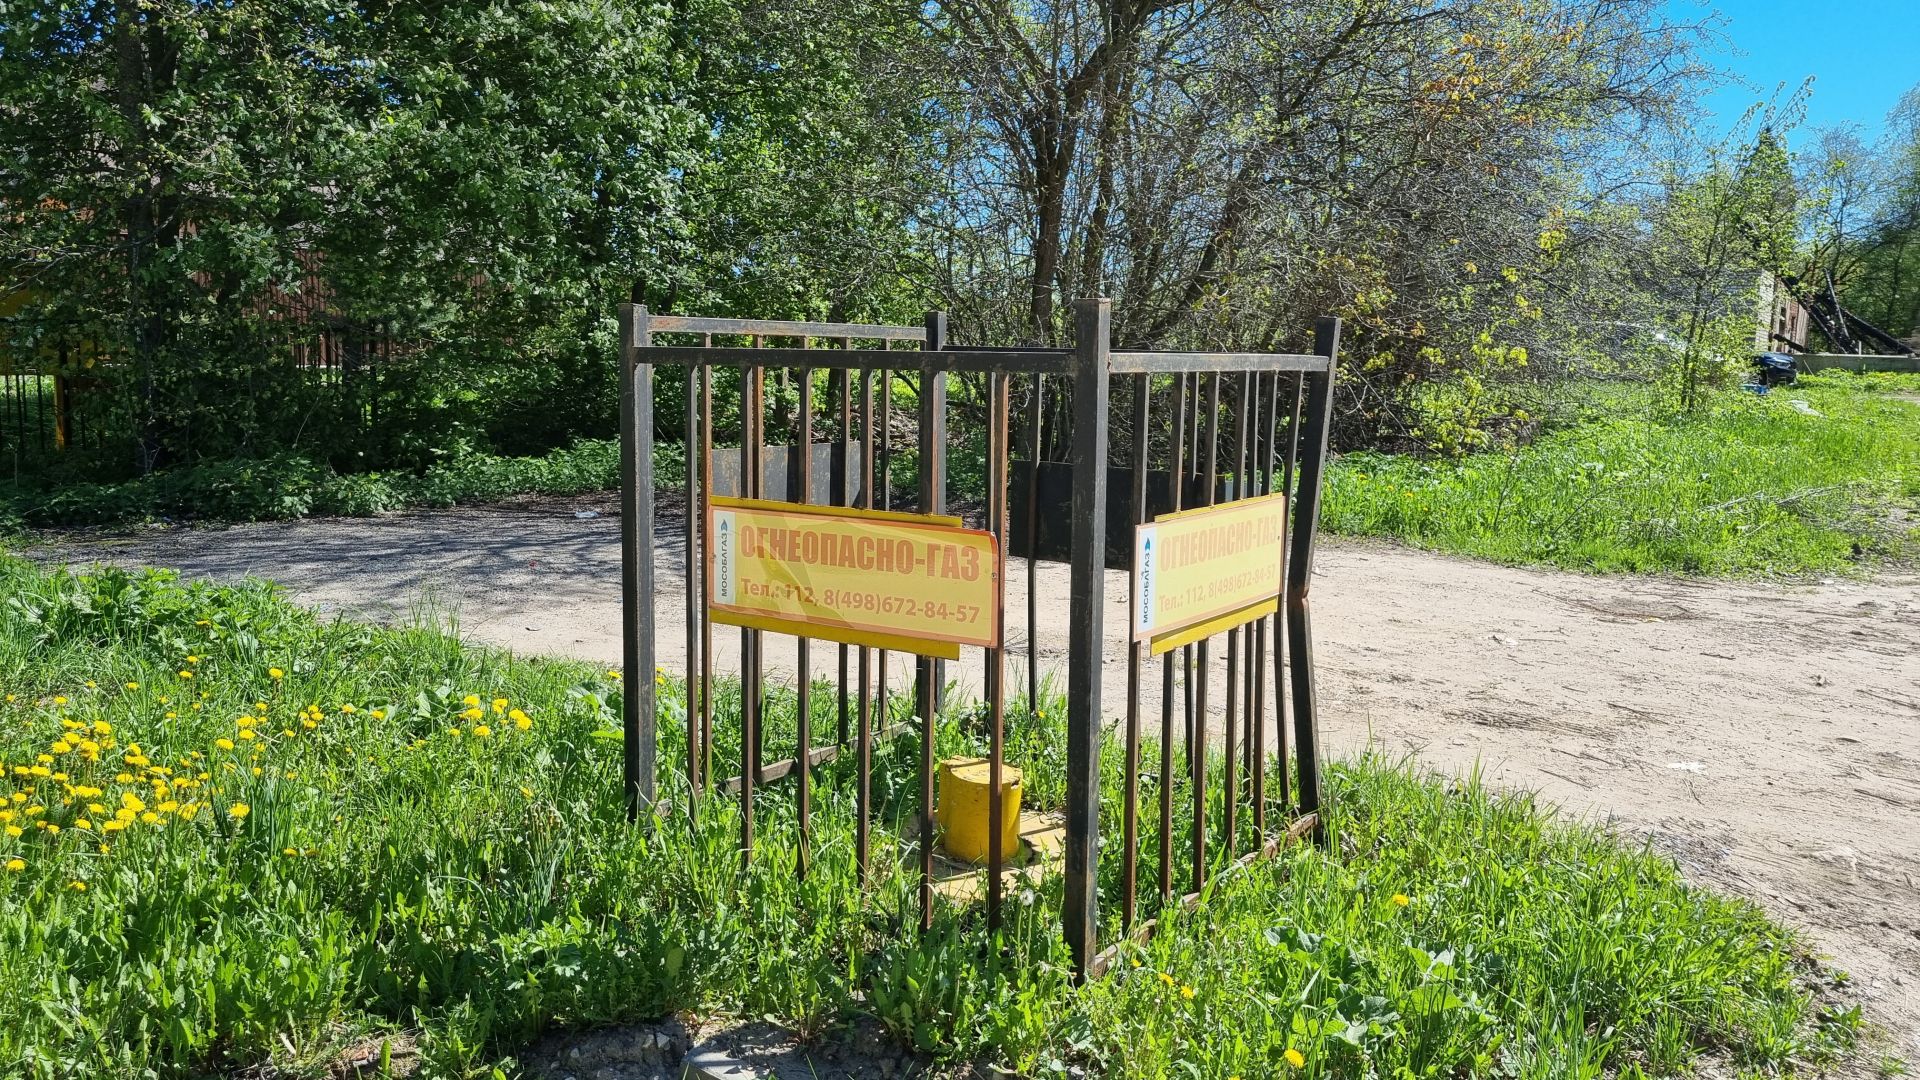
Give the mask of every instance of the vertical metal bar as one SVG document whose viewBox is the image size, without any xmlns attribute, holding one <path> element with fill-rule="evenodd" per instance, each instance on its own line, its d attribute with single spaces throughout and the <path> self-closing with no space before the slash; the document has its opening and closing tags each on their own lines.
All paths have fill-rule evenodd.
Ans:
<svg viewBox="0 0 1920 1080">
<path fill-rule="evenodd" d="M 920 929 L 931 929 L 933 900 L 932 876 L 934 829 L 934 760 L 941 664 L 925 656 L 916 658 L 916 706 L 921 720 L 920 877 Z M 946 370 L 923 364 L 918 397 L 919 409 L 919 512 L 940 514 L 944 509 L 945 464 Z M 945 347 L 946 313 L 935 311 L 927 313 L 925 349 L 937 352 Z"/>
<path fill-rule="evenodd" d="M 741 770 L 741 841 L 743 861 L 751 861 L 754 829 L 754 790 L 759 777 L 759 708 L 755 632 L 748 627 L 740 630 Z M 763 384 L 763 370 L 756 365 L 743 369 L 739 400 L 741 434 L 739 496 L 746 498 L 757 496 L 759 461 L 756 445 L 760 438 L 757 420 L 760 410 L 754 389 Z M 762 339 L 756 334 L 751 339 L 752 347 L 759 347 Z"/>
<path fill-rule="evenodd" d="M 1289 763 L 1287 719 L 1291 709 L 1285 690 L 1288 680 L 1283 664 L 1288 663 L 1289 648 L 1283 641 L 1293 633 L 1289 620 L 1276 620 L 1275 660 L 1276 755 L 1280 764 L 1281 804 L 1286 807 L 1293 806 L 1293 781 Z M 1283 551 L 1288 550 L 1297 514 L 1294 480 L 1304 398 L 1305 376 L 1297 373 L 1293 380 L 1293 401 L 1284 442 L 1282 486 L 1289 500 L 1289 514 L 1283 521 Z M 1283 610 L 1290 609 L 1292 589 L 1285 579 L 1283 566 Z"/>
<path fill-rule="evenodd" d="M 641 350 L 651 344 L 648 317 L 644 305 L 620 305 L 620 349 L 622 461 L 621 520 L 622 524 L 623 736 L 623 776 L 629 820 L 636 820 L 653 806 L 655 794 L 655 681 L 653 526 L 654 521 L 652 365 L 640 362 Z"/>
<path fill-rule="evenodd" d="M 1064 927 L 1077 979 L 1084 980 L 1098 948 L 1097 892 L 1101 710 L 1108 429 L 1108 361 L 1110 326 L 1110 300 L 1081 299 L 1074 301 L 1075 341 L 1073 387 L 1073 537 L 1071 566 L 1067 741 L 1067 834 L 1065 856 Z"/>
<path fill-rule="evenodd" d="M 1004 862 L 1007 854 L 1003 849 L 1004 809 L 1002 796 L 1004 755 L 1005 667 L 1004 637 L 1006 548 L 1008 509 L 1009 415 L 1010 375 L 997 371 L 989 376 L 988 487 L 989 528 L 996 538 L 995 579 L 995 625 L 1001 627 L 1002 643 L 986 653 L 989 738 L 989 811 L 987 921 L 990 936 L 1000 928 Z"/>
<path fill-rule="evenodd" d="M 804 878 L 810 868 L 811 846 L 811 772 L 812 760 L 810 640 L 803 636 L 796 643 L 796 760 L 797 808 L 799 839 L 796 866 L 797 874 Z M 811 463 L 813 398 L 812 393 L 813 369 L 803 367 L 798 370 L 796 441 L 795 455 L 790 464 L 798 470 L 797 482 L 789 482 L 789 496 L 804 506 L 812 502 Z"/>
<path fill-rule="evenodd" d="M 1161 903 L 1170 903 L 1173 897 L 1172 872 L 1172 812 L 1174 779 L 1173 760 L 1173 724 L 1174 702 L 1177 693 L 1184 697 L 1186 691 L 1176 685 L 1176 665 L 1181 665 L 1183 653 L 1171 651 L 1163 656 L 1162 730 L 1161 735 L 1159 877 Z M 1185 476 L 1186 417 L 1191 377 L 1183 373 L 1177 376 L 1177 389 L 1169 449 L 1171 510 L 1178 511 L 1182 507 Z M 1190 723 L 1190 706 L 1185 714 Z"/>
<path fill-rule="evenodd" d="M 835 447 L 838 457 L 830 499 L 835 505 L 851 506 L 853 502 L 850 487 L 852 442 L 851 373 L 848 368 L 835 369 L 831 376 L 830 396 L 837 386 L 839 405 Z M 845 748 L 849 736 L 850 706 L 848 691 L 850 653 L 848 644 L 840 643 L 837 649 L 838 670 L 836 747 Z M 850 338 L 837 339 L 842 350 L 851 350 Z"/>
<path fill-rule="evenodd" d="M 1302 418 L 1301 435 L 1306 448 L 1300 460 L 1298 500 L 1289 573 L 1288 638 L 1292 667 L 1296 753 L 1299 772 L 1299 797 L 1302 814 L 1321 811 L 1320 748 L 1315 690 L 1309 597 L 1324 461 L 1327 450 L 1333 400 L 1332 389 L 1341 325 L 1337 318 L 1324 317 L 1316 321 L 1314 353 L 1328 358 L 1328 369 L 1308 376 L 1308 402 Z M 1324 843 L 1327 833 L 1323 817 L 1315 823 L 1315 839 Z"/>
<path fill-rule="evenodd" d="M 1033 388 L 1030 417 L 1029 470 L 1027 489 L 1026 569 L 1027 581 L 1026 611 L 1027 651 L 1027 706 L 1030 713 L 1039 710 L 1037 583 L 1039 500 L 1039 480 L 1042 451 L 1042 419 L 1045 377 L 1037 372 L 1033 377 Z"/>
<path fill-rule="evenodd" d="M 1131 627 L 1138 621 L 1141 601 L 1137 575 L 1130 575 L 1124 781 L 1122 919 L 1123 929 L 1130 929 L 1135 919 L 1137 902 L 1138 815 L 1140 752 L 1140 699 L 1144 645 L 1131 640 Z M 1133 382 L 1132 437 L 1134 446 L 1130 520 L 1137 526 L 1146 522 L 1147 477 L 1149 469 L 1149 410 L 1151 375 L 1144 373 Z"/>
<path fill-rule="evenodd" d="M 765 378 L 766 368 L 756 363 L 747 372 L 752 438 L 747 444 L 751 458 L 750 474 L 747 480 L 749 496 L 757 499 L 765 496 Z M 757 630 L 745 631 L 750 643 L 750 659 L 742 676 L 751 684 L 753 702 L 751 739 L 752 769 L 756 783 L 760 782 L 765 760 L 765 687 L 762 658 L 764 632 Z M 752 344 L 755 349 L 765 346 L 764 336 L 753 335 Z"/>
<path fill-rule="evenodd" d="M 710 788 L 713 782 L 713 639 L 711 613 L 703 603 L 698 615 L 700 626 L 700 737 L 703 780 Z M 713 421 L 712 402 L 713 368 L 701 364 L 701 417 L 700 432 L 701 510 L 703 517 L 712 497 L 713 465 Z M 710 539 L 704 530 L 704 520 L 701 535 L 703 550 L 703 571 L 710 557 Z M 711 336 L 702 334 L 702 347 L 710 347 Z"/>
<path fill-rule="evenodd" d="M 857 650 L 858 681 L 857 707 L 856 848 L 856 866 L 862 887 L 869 881 L 873 708 L 870 649 L 863 644 Z M 860 419 L 864 443 L 862 456 L 863 480 L 861 488 L 866 509 L 874 507 L 874 410 L 872 369 L 863 367 L 858 370 L 860 389 Z"/>
<path fill-rule="evenodd" d="M 1251 703 L 1250 687 L 1243 687 L 1242 653 L 1250 662 L 1252 645 L 1251 628 L 1234 627 L 1228 634 L 1226 706 L 1223 722 L 1223 804 L 1222 827 L 1228 858 L 1237 855 L 1238 764 L 1241 711 Z M 1234 481 L 1233 499 L 1244 500 L 1250 496 L 1248 475 L 1250 422 L 1248 410 L 1252 400 L 1252 373 L 1242 373 L 1233 406 L 1234 443 L 1232 457 Z"/>
<path fill-rule="evenodd" d="M 699 482 L 695 451 L 698 422 L 698 388 L 701 365 L 691 365 L 687 368 L 685 414 L 682 443 L 685 474 L 685 595 L 684 614 L 686 641 L 685 661 L 683 665 L 683 698 L 686 728 L 685 765 L 689 818 L 697 817 L 701 787 L 698 696 L 698 671 L 704 563 L 699 560 L 699 542 L 704 529 L 701 513 Z"/>
<path fill-rule="evenodd" d="M 892 366 L 887 366 L 880 371 L 880 424 L 879 439 L 880 509 L 892 510 L 891 471 L 891 386 L 894 378 Z M 878 721 L 883 727 L 888 721 L 890 711 L 889 650 L 879 649 L 877 657 L 877 705 Z M 871 455 L 874 445 L 870 435 L 867 449 Z"/>
<path fill-rule="evenodd" d="M 1265 775 L 1267 764 L 1266 688 L 1265 657 L 1270 618 L 1264 617 L 1255 623 L 1254 652 L 1249 665 L 1252 678 L 1252 730 L 1247 747 L 1247 767 L 1256 846 L 1265 843 Z M 1258 470 L 1261 494 L 1271 494 L 1275 489 L 1273 468 L 1275 411 L 1279 376 L 1277 372 L 1256 376 L 1255 396 L 1262 403 L 1256 412 L 1256 452 L 1253 468 Z"/>
<path fill-rule="evenodd" d="M 1206 770 L 1208 754 L 1207 726 L 1210 673 L 1210 639 L 1203 639 L 1197 643 L 1197 681 L 1194 692 L 1195 697 L 1193 742 L 1189 749 L 1192 774 L 1193 815 L 1191 891 L 1200 892 L 1206 881 L 1207 842 L 1207 785 Z M 1202 505 L 1212 506 L 1216 500 L 1218 465 L 1219 420 L 1221 405 L 1221 375 L 1216 372 L 1208 376 L 1208 388 L 1205 437 L 1205 469 L 1201 479 Z"/>
</svg>

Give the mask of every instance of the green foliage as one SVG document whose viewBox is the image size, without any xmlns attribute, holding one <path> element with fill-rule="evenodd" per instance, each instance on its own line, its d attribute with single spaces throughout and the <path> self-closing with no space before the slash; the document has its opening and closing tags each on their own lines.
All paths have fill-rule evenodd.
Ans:
<svg viewBox="0 0 1920 1080">
<path fill-rule="evenodd" d="M 1330 469 L 1322 522 L 1332 532 L 1380 536 L 1508 562 L 1541 562 L 1587 570 L 1716 573 L 1794 573 L 1854 568 L 1865 559 L 1910 553 L 1920 538 L 1896 510 L 1920 500 L 1920 406 L 1857 389 L 1882 383 L 1819 376 L 1762 397 L 1741 393 L 1714 394 L 1693 415 L 1665 413 L 1666 396 L 1623 391 L 1598 397 L 1580 421 L 1523 446 L 1449 461 L 1366 453 L 1346 454 Z M 1821 415 L 1806 415 L 1790 403 L 1799 398 Z"/>
<path fill-rule="evenodd" d="M 661 676 L 664 815 L 650 830 L 626 823 L 619 794 L 619 679 L 576 663 L 517 659 L 428 631 L 321 622 L 258 586 L 222 588 L 115 570 L 82 577 L 0 561 L 0 794 L 13 835 L 0 836 L 0 1070 L 32 1079 L 249 1073 L 321 1077 L 343 1047 L 408 1031 L 419 1035 L 426 1078 L 517 1073 L 510 1054 L 543 1031 L 656 1018 L 675 1011 L 761 1015 L 812 1033 L 863 1012 L 944 1062 L 977 1061 L 1032 1075 L 1243 1076 L 1302 1075 L 1546 1075 L 1571 1060 L 1684 1076 L 1707 1051 L 1764 1071 L 1817 1062 L 1848 1045 L 1847 1016 L 1823 1013 L 1799 984 L 1795 943 L 1748 904 L 1688 886 L 1670 861 L 1560 820 L 1527 797 L 1437 780 L 1370 758 L 1331 771 L 1333 850 L 1304 847 L 1236 871 L 1221 862 L 1198 910 L 1167 918 L 1150 946 L 1124 950 L 1114 975 L 1076 991 L 1066 978 L 1057 879 L 1013 894 L 1001 949 L 981 950 L 978 912 L 941 906 L 930 935 L 913 933 L 913 861 L 894 839 L 915 802 L 911 737 L 882 743 L 874 883 L 853 885 L 851 778 L 844 761 L 817 770 L 812 874 L 797 879 L 791 793 L 776 785 L 759 793 L 757 860 L 741 869 L 735 803 L 709 799 L 690 824 L 679 774 L 683 689 Z M 1015 755 L 1059 742 L 1057 700 L 1015 710 Z M 940 728 L 941 753 L 977 747 L 978 727 L 952 716 Z M 1056 790 L 1058 758 L 1017 756 L 1040 793 Z M 1103 772 L 1104 813 L 1117 813 L 1116 752 Z M 788 738 L 792 696 L 775 695 L 776 741 Z M 1101 849 L 1110 886 L 1118 844 Z"/>
<path fill-rule="evenodd" d="M 319 462 L 291 455 L 252 461 L 214 461 L 168 469 L 119 483 L 0 482 L 0 520 L 35 526 L 112 524 L 161 519 L 215 521 L 277 520 L 317 515 L 365 516 L 393 510 L 488 502 L 522 494 L 573 495 L 618 489 L 619 446 L 613 441 L 586 441 L 539 456 L 511 458 L 473 452 L 416 472 L 336 473 Z M 684 458 L 678 445 L 656 446 L 656 476 L 666 485 L 684 483 Z"/>
<path fill-rule="evenodd" d="M 877 49 L 911 45 L 912 14 L 866 3 L 836 5 L 830 15 L 720 0 L 670 6 L 643 0 L 564 0 L 536 5 L 376 3 L 345 8 L 320 1 L 148 4 L 34 0 L 0 8 L 0 315 L 0 364 L 60 356 L 87 373 L 94 428 L 113 440 L 113 475 L 184 461 L 297 455 L 345 471 L 418 467 L 471 450 L 523 455 L 613 432 L 615 307 L 639 290 L 718 314 L 862 316 L 897 299 L 912 189 L 884 177 L 915 170 L 928 125 L 860 69 L 861 53 L 833 46 L 856 35 Z M 294 346 L 314 344 L 324 326 L 334 341 L 326 378 L 293 363 Z"/>
</svg>

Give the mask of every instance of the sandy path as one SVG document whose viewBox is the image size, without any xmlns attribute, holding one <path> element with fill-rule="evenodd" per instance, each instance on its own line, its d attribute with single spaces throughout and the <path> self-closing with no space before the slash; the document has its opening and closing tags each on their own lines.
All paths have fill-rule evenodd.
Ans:
<svg viewBox="0 0 1920 1080">
<path fill-rule="evenodd" d="M 1651 838 L 1696 876 L 1753 897 L 1853 973 L 1874 1017 L 1888 1027 L 1909 1060 L 1920 1055 L 1920 575 L 1796 585 L 1611 577 L 1512 569 L 1378 544 L 1324 543 L 1314 582 L 1324 733 L 1335 753 L 1373 743 L 1454 772 L 1480 765 L 1493 782 L 1535 789 L 1572 810 Z M 574 504 L 531 506 L 69 540 L 39 550 L 40 557 L 175 566 L 194 576 L 275 578 L 300 602 L 355 617 L 395 618 L 423 604 L 457 617 L 464 636 L 517 649 L 618 662 L 617 519 L 574 519 Z M 1042 665 L 1063 661 L 1067 634 L 1065 566 L 1041 566 Z M 1107 691 L 1110 715 L 1124 708 L 1124 577 L 1109 576 Z M 678 625 L 680 588 L 678 538 L 662 535 L 662 627 Z M 1023 649 L 1025 568 L 1015 562 L 1008 600 L 1011 640 Z M 679 633 L 666 631 L 662 663 L 679 665 Z"/>
</svg>

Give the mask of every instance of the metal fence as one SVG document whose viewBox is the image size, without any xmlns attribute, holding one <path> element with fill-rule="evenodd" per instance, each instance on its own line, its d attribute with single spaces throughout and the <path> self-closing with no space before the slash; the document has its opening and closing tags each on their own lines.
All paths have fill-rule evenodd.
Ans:
<svg viewBox="0 0 1920 1080">
<path fill-rule="evenodd" d="M 764 498 L 768 373 L 790 370 L 800 401 L 783 432 L 791 444 L 785 501 L 890 509 L 890 392 L 897 373 L 917 373 L 917 510 L 937 514 L 946 507 L 948 380 L 959 373 L 986 377 L 986 528 L 997 537 L 996 600 L 1004 627 L 1011 456 L 1010 403 L 1022 389 L 1037 424 L 1021 434 L 1034 455 L 1040 399 L 1049 391 L 1070 397 L 1072 467 L 1064 930 L 1079 974 L 1098 973 L 1114 954 L 1099 950 L 1100 751 L 1106 724 L 1118 721 L 1123 748 L 1121 925 L 1132 938 L 1153 932 L 1137 915 L 1144 698 L 1159 683 L 1158 843 L 1155 892 L 1161 903 L 1194 902 L 1218 851 L 1244 862 L 1320 828 L 1321 791 L 1309 594 L 1339 331 L 1337 319 L 1319 321 L 1311 354 L 1172 353 L 1110 349 L 1110 301 L 1090 298 L 1074 305 L 1076 345 L 1070 349 L 966 347 L 948 342 L 944 314 L 931 313 L 922 327 L 693 318 L 621 308 L 624 709 L 626 791 L 636 815 L 656 799 L 655 665 L 660 632 L 684 634 L 688 682 L 685 773 L 691 814 L 705 795 L 722 789 L 740 796 L 742 857 L 753 857 L 755 787 L 792 776 L 801 841 L 799 873 L 809 871 L 810 768 L 853 747 L 856 761 L 856 863 L 864 881 L 869 868 L 873 746 L 884 737 L 889 655 L 862 645 L 837 645 L 838 724 L 831 744 L 818 745 L 810 726 L 811 642 L 797 642 L 798 747 L 790 761 L 764 762 L 764 629 L 741 629 L 740 772 L 732 781 L 715 781 L 713 624 L 701 584 L 713 543 L 701 526 L 714 486 L 716 454 L 738 455 L 738 494 Z M 1161 474 L 1174 511 L 1233 498 L 1288 493 L 1291 517 L 1275 611 L 1165 652 L 1155 681 L 1147 642 L 1127 644 L 1125 716 L 1102 716 L 1109 465 L 1129 466 L 1128 521 L 1146 524 L 1168 495 L 1149 505 L 1150 477 Z M 666 379 L 684 380 L 689 457 L 686 486 L 684 626 L 664 629 L 655 621 L 654 387 Z M 916 655 L 911 685 L 920 737 L 918 842 L 920 927 L 933 923 L 934 739 L 944 661 Z M 1001 790 L 1008 656 L 1004 638 L 983 653 L 990 792 Z M 999 797 L 990 798 L 985 904 L 988 930 L 999 926 L 1006 864 Z M 715 448 L 714 370 L 740 368 L 739 448 Z M 1210 679 L 1224 664 L 1222 777 L 1209 776 Z M 1037 701 L 1040 675 L 1034 560 L 1028 559 L 1027 702 Z M 1192 800 L 1191 849 L 1175 852 L 1172 825 L 1178 779 Z M 815 491 L 816 413 L 835 451 L 827 492 Z M 1128 437 L 1120 461 L 1113 461 L 1108 430 L 1117 415 Z M 1290 687 L 1295 782 L 1286 776 L 1288 699 L 1281 685 Z M 814 401 L 812 372 L 830 371 L 826 407 Z M 1282 766 L 1280 792 L 1269 791 L 1266 778 L 1275 755 Z M 1224 821 L 1208 826 L 1209 796 L 1221 798 Z M 1187 748 L 1176 775 L 1174 747 Z"/>
</svg>

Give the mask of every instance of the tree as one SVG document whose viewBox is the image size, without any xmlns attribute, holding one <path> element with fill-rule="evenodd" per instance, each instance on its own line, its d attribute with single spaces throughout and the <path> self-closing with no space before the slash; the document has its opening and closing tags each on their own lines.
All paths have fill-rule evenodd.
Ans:
<svg viewBox="0 0 1920 1080">
<path fill-rule="evenodd" d="M 1632 0 L 1531 4 L 1505 0 L 1320 0 L 1288 5 L 1219 5 L 1160 0 L 1028 3 L 1005 0 L 943 0 L 929 10 L 946 65 L 963 90 L 945 117 L 961 150 L 937 213 L 943 287 L 961 322 L 994 339 L 1056 341 L 1065 333 L 1061 300 L 1094 293 L 1114 297 L 1116 339 L 1155 346 L 1300 347 L 1315 314 L 1347 318 L 1346 430 L 1366 437 L 1409 431 L 1408 388 L 1499 358 L 1500 366 L 1559 353 L 1557 308 L 1581 309 L 1572 287 L 1587 255 L 1581 219 L 1598 200 L 1591 186 L 1645 127 L 1667 115 L 1700 72 L 1687 51 L 1693 28 L 1664 22 L 1659 5 Z"/>
</svg>

